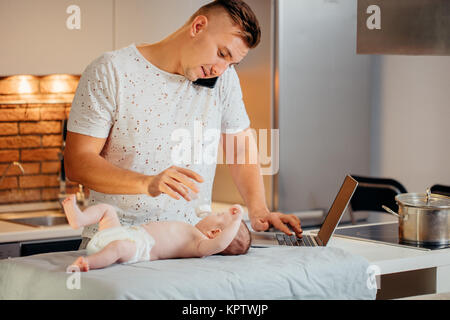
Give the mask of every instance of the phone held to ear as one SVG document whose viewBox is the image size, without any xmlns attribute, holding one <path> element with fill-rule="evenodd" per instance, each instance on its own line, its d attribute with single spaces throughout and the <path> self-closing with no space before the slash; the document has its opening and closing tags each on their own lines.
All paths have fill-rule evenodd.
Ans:
<svg viewBox="0 0 450 320">
<path fill-rule="evenodd" d="M 215 78 L 200 78 L 193 82 L 193 84 L 210 88 L 214 88 L 217 81 L 218 77 L 213 77 Z"/>
</svg>

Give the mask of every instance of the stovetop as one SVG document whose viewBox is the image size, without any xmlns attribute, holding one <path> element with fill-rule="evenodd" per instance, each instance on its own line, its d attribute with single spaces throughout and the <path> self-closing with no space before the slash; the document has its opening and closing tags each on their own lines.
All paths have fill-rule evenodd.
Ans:
<svg viewBox="0 0 450 320">
<path fill-rule="evenodd" d="M 399 240 L 398 229 L 398 222 L 383 224 L 344 228 L 341 229 L 337 228 L 334 233 L 336 235 L 341 235 L 350 237 L 363 239 L 373 241 L 381 242 L 385 244 L 388 244 L 404 246 L 412 248 L 431 250 L 443 249 L 450 248 L 450 244 L 444 245 L 434 245 L 414 244 L 403 242 Z"/>
</svg>

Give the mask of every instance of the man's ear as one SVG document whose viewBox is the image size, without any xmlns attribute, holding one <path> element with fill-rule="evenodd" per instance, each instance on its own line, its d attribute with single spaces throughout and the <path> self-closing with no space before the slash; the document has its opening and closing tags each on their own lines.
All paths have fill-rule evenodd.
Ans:
<svg viewBox="0 0 450 320">
<path fill-rule="evenodd" d="M 207 232 L 207 235 L 209 239 L 212 239 L 216 237 L 221 231 L 221 229 L 217 228 L 212 230 L 211 230 Z"/>
<path fill-rule="evenodd" d="M 200 16 L 196 16 L 191 24 L 191 36 L 195 36 L 202 31 L 205 30 L 208 24 L 208 19 L 207 17 L 203 15 L 198 15 Z"/>
</svg>

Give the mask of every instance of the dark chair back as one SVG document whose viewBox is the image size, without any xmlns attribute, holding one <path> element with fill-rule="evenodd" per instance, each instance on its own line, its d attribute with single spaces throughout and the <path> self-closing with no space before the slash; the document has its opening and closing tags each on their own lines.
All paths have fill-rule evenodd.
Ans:
<svg viewBox="0 0 450 320">
<path fill-rule="evenodd" d="M 400 183 L 394 179 L 366 177 L 354 175 L 351 176 L 358 181 L 358 186 L 350 202 L 350 204 L 352 211 L 377 211 L 386 212 L 382 207 L 383 204 L 398 213 L 398 206 L 395 200 L 395 196 L 401 193 L 407 193 L 406 188 Z"/>
<path fill-rule="evenodd" d="M 439 184 L 435 184 L 437 185 L 433 185 L 430 189 L 432 193 L 438 194 L 450 197 L 450 186 L 441 185 Z"/>
</svg>

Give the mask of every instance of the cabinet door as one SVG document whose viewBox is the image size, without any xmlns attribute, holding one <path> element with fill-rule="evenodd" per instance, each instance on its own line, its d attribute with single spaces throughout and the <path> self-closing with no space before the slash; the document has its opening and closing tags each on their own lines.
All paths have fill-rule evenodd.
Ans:
<svg viewBox="0 0 450 320">
<path fill-rule="evenodd" d="M 16 74 L 32 74 L 39 75 L 55 73 L 81 74 L 87 65 L 96 57 L 105 52 L 113 49 L 113 0 L 97 0 L 93 1 L 87 0 L 70 1 L 64 0 L 0 0 L 0 24 L 2 47 L 0 63 L 0 76 Z M 79 29 L 69 29 L 66 22 L 76 22 L 72 18 L 76 12 L 68 10 L 73 4 L 79 7 Z"/>
<path fill-rule="evenodd" d="M 11 257 L 19 257 L 20 255 L 20 243 L 16 242 L 12 243 L 4 243 L 0 244 L 0 260 L 3 259 L 5 259 Z"/>
<path fill-rule="evenodd" d="M 53 252 L 73 251 L 78 250 L 82 240 L 79 236 L 74 238 L 64 238 L 43 240 L 39 240 L 23 242 L 21 244 L 20 252 L 20 256 L 27 256 L 37 254 Z"/>
<path fill-rule="evenodd" d="M 198 8 L 211 1 L 204 0 L 116 0 L 116 24 L 115 43 L 116 49 L 124 47 L 134 43 L 138 44 L 158 42 L 181 27 Z"/>
</svg>

